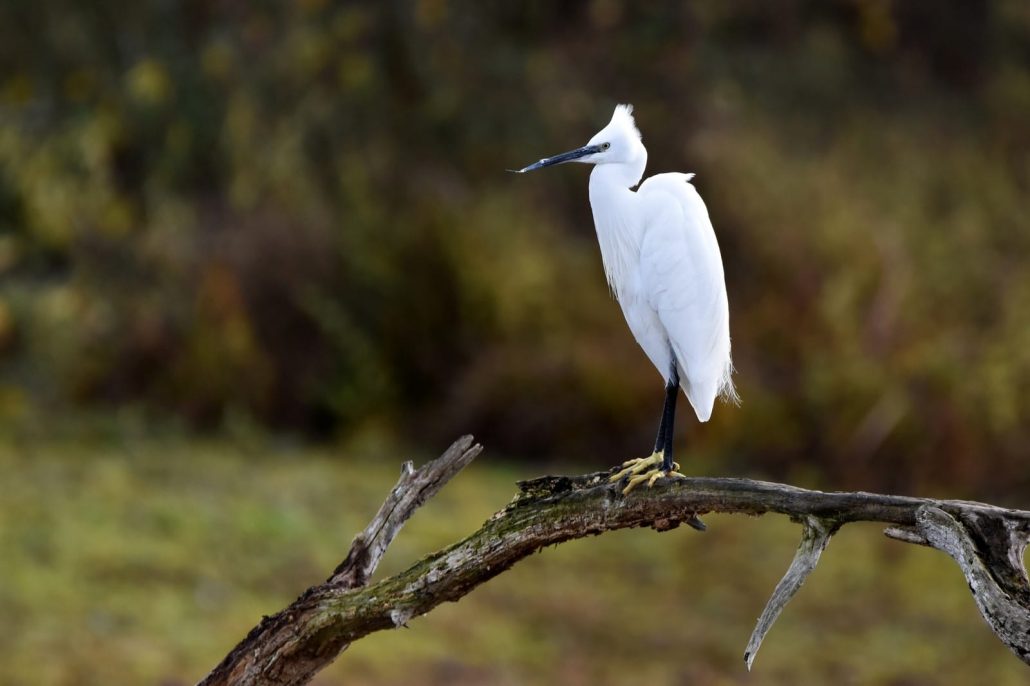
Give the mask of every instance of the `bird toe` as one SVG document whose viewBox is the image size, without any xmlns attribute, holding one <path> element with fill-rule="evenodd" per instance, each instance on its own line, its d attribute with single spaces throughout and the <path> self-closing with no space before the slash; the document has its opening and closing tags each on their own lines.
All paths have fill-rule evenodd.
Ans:
<svg viewBox="0 0 1030 686">
<path fill-rule="evenodd" d="M 662 453 L 656 452 L 650 456 L 643 458 L 635 458 L 627 461 L 622 464 L 622 469 L 610 477 L 610 483 L 616 483 L 627 477 L 633 479 L 649 468 L 661 464 L 663 457 Z"/>
</svg>

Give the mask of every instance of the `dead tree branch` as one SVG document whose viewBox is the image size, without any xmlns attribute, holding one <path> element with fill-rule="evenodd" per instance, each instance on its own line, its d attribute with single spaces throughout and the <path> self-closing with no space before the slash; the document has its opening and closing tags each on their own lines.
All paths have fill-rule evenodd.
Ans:
<svg viewBox="0 0 1030 686">
<path fill-rule="evenodd" d="M 482 449 L 470 436 L 463 436 L 442 455 L 416 471 L 410 461 L 403 463 L 400 478 L 369 525 L 354 538 L 347 556 L 325 583 L 309 589 L 287 608 L 273 616 L 265 617 L 200 684 L 207 686 L 237 684 L 304 684 L 348 647 L 350 641 L 337 632 L 321 631 L 311 612 L 328 595 L 342 593 L 365 586 L 377 567 L 387 548 L 416 509 L 434 495 L 454 476 L 478 456 Z"/>
<path fill-rule="evenodd" d="M 934 547 L 950 555 L 960 566 L 984 618 L 996 635 L 1021 659 L 1030 665 L 1030 587 L 1022 556 L 1030 537 L 1030 512 L 965 501 L 939 500 L 865 493 L 829 493 L 752 480 L 724 478 L 687 478 L 638 489 L 625 497 L 608 479 L 610 471 L 577 476 L 549 476 L 522 482 L 513 501 L 467 538 L 427 557 L 405 571 L 370 586 L 366 585 L 384 552 L 410 514 L 480 453 L 480 447 L 464 436 L 442 456 L 416 471 L 407 462 L 401 477 L 374 520 L 355 540 L 345 560 L 325 583 L 309 589 L 285 610 L 265 619 L 201 682 L 203 686 L 230 684 L 303 684 L 353 642 L 375 631 L 402 626 L 446 601 L 455 601 L 541 547 L 617 529 L 648 526 L 662 532 L 686 524 L 703 531 L 699 516 L 707 513 L 784 514 L 804 525 L 801 543 L 793 562 L 761 615 L 743 658 L 749 669 L 768 629 L 814 568 L 833 535 L 847 523 L 863 521 L 887 524 L 886 535 L 901 541 Z"/>
</svg>

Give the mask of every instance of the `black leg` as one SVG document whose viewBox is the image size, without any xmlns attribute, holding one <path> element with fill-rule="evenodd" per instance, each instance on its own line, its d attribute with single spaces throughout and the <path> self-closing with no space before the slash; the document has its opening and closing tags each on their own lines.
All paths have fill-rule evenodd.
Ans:
<svg viewBox="0 0 1030 686">
<path fill-rule="evenodd" d="M 673 445 L 674 427 L 676 403 L 679 391 L 679 377 L 674 364 L 670 379 L 666 387 L 666 399 L 659 434 L 660 448 L 656 444 L 656 452 L 659 448 L 663 453 L 663 462 L 661 467 L 662 471 L 671 471 L 673 467 Z"/>
<path fill-rule="evenodd" d="M 658 453 L 662 451 L 665 445 L 665 439 L 667 432 L 668 410 L 670 398 L 675 392 L 670 393 L 669 389 L 669 385 L 666 385 L 666 392 L 657 435 L 655 443 L 654 452 Z"/>
</svg>

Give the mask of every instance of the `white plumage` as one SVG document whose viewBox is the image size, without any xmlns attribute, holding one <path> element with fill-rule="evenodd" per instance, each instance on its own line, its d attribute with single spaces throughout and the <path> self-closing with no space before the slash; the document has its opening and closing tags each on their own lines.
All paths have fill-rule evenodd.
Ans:
<svg viewBox="0 0 1030 686">
<path fill-rule="evenodd" d="M 635 338 L 672 390 L 671 406 L 674 415 L 676 380 L 687 396 L 700 422 L 709 420 L 715 399 L 720 395 L 735 402 L 737 397 L 732 380 L 728 301 L 720 250 L 705 204 L 690 181 L 694 174 L 666 173 L 648 178 L 636 191 L 632 190 L 641 180 L 648 158 L 629 105 L 618 105 L 609 124 L 581 148 L 537 162 L 519 171 L 523 172 L 563 162 L 580 162 L 594 164 L 589 183 L 589 196 L 606 276 Z M 664 412 L 654 456 L 667 451 L 663 472 L 671 471 L 671 420 Z"/>
<path fill-rule="evenodd" d="M 658 219 L 646 225 L 640 256 L 640 266 L 646 301 L 640 305 L 656 312 L 681 370 L 681 385 L 701 422 L 709 420 L 716 395 L 737 399 L 731 377 L 732 371 L 728 301 L 720 252 L 706 207 L 690 180 L 693 175 L 670 173 L 651 177 L 639 188 L 638 197 L 665 207 Z M 638 341 L 644 346 L 640 334 L 634 331 Z"/>
</svg>

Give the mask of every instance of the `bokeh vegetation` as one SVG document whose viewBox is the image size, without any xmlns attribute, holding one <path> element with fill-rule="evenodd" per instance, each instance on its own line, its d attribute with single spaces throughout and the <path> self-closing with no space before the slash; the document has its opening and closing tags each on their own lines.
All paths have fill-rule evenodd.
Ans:
<svg viewBox="0 0 1030 686">
<path fill-rule="evenodd" d="M 48 662 L 47 683 L 190 680 L 247 627 L 333 566 L 348 535 L 373 511 L 396 467 L 397 444 L 430 452 L 469 431 L 489 448 L 475 475 L 426 512 L 394 559 L 410 558 L 471 529 L 510 494 L 509 484 L 561 459 L 598 469 L 649 449 L 662 396 L 659 379 L 634 343 L 605 288 L 587 200 L 585 169 L 564 167 L 518 178 L 503 171 L 580 144 L 604 124 L 616 102 L 632 102 L 650 154 L 649 172 L 691 171 L 713 217 L 726 265 L 740 407 L 719 407 L 705 427 L 681 412 L 679 454 L 697 472 L 777 477 L 823 487 L 881 489 L 1026 505 L 1030 464 L 1030 6 L 1024 1 L 779 0 L 772 2 L 484 1 L 268 2 L 6 0 L 0 7 L 0 475 L 0 610 L 0 682 L 34 683 L 40 657 L 57 647 L 68 660 Z M 436 681 L 605 682 L 600 653 L 629 670 L 640 646 L 696 649 L 679 661 L 651 661 L 657 682 L 732 683 L 749 625 L 791 552 L 787 525 L 744 521 L 696 545 L 688 533 L 638 539 L 635 531 L 549 553 L 430 620 L 441 630 L 371 639 L 349 652 L 345 662 L 371 684 L 403 680 L 388 669 L 401 647 Z M 773 635 L 750 683 L 964 683 L 1015 680 L 953 573 L 924 552 L 849 537 L 853 555 L 829 558 Z M 333 462 L 294 445 L 343 445 L 369 462 Z M 813 663 L 813 632 L 832 651 Z M 748 576 L 773 547 L 782 559 Z M 639 608 L 630 596 L 635 578 L 645 579 Z M 473 645 L 479 655 L 454 655 L 456 644 Z"/>
<path fill-rule="evenodd" d="M 618 99 L 635 102 L 654 170 L 692 170 L 714 217 L 727 265 L 742 408 L 717 412 L 713 427 L 690 433 L 690 442 L 725 459 L 779 473 L 798 462 L 864 486 L 928 487 L 951 482 L 972 493 L 1030 486 L 1030 471 L 1021 466 L 1030 424 L 1030 306 L 1028 196 L 1030 169 L 1030 14 L 1021 0 L 961 3 L 622 3 L 300 2 L 285 4 L 15 1 L 1 9 L 0 233 L 0 412 L 8 425 L 45 427 L 69 411 L 122 409 L 207 430 L 237 421 L 318 436 L 346 435 L 369 424 L 400 431 L 407 439 L 444 439 L 468 429 L 509 454 L 603 454 L 607 460 L 647 445 L 660 397 L 655 378 L 604 292 L 580 168 L 515 179 L 502 170 L 580 143 L 602 124 Z"/>
</svg>

